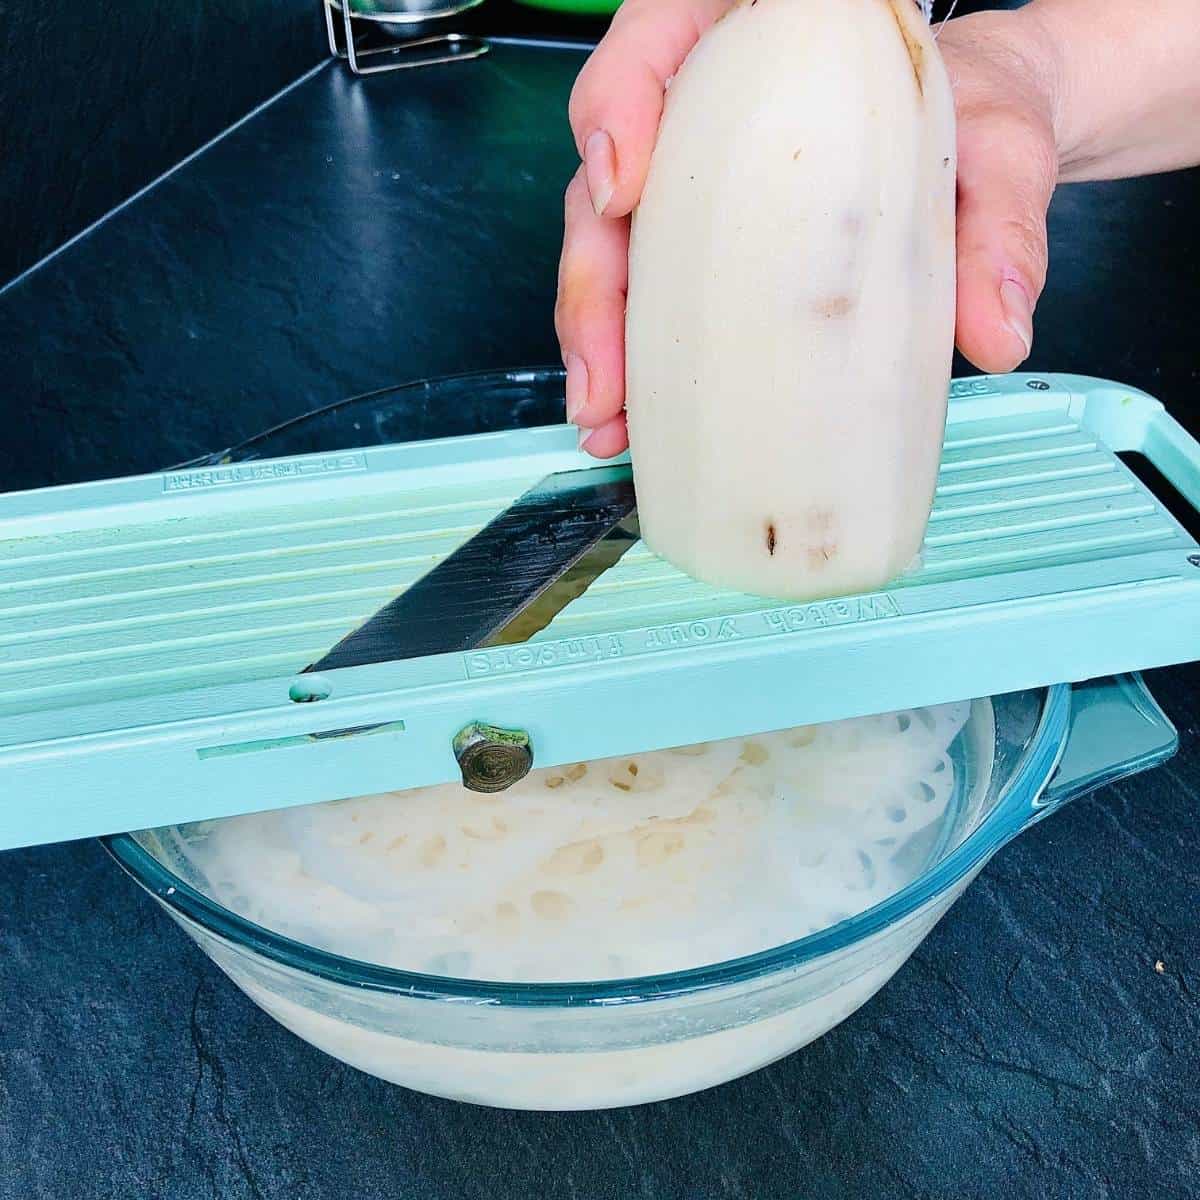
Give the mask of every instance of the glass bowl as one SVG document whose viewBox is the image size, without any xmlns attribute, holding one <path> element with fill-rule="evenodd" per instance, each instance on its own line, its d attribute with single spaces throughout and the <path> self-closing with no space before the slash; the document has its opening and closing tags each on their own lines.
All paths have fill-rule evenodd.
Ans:
<svg viewBox="0 0 1200 1200">
<path fill-rule="evenodd" d="M 329 1054 L 380 1078 L 428 1093 L 486 1105 L 525 1109 L 592 1109 L 636 1104 L 691 1093 L 752 1071 L 804 1046 L 846 1018 L 883 986 L 996 851 L 1021 831 L 1077 795 L 1165 760 L 1176 748 L 1176 734 L 1137 676 L 977 700 L 951 751 L 956 769 L 956 789 L 938 843 L 927 848 L 925 868 L 910 884 L 869 909 L 824 930 L 745 957 L 668 974 L 603 982 L 495 983 L 418 974 L 342 957 L 256 925 L 215 901 L 169 829 L 103 838 L 108 851 L 247 995 L 288 1029 Z M 562 371 L 492 372 L 386 390 L 331 406 L 201 461 L 213 464 L 391 441 L 555 422 L 562 412 Z"/>
</svg>

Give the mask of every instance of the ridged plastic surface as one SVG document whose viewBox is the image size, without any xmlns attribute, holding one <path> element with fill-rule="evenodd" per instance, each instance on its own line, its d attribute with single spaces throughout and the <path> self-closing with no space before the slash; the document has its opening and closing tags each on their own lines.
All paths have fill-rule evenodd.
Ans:
<svg viewBox="0 0 1200 1200">
<path fill-rule="evenodd" d="M 296 680 L 299 672 L 548 473 L 589 465 L 568 428 L 548 428 L 193 470 L 0 497 L 0 847 L 119 831 L 456 779 L 453 736 L 473 720 L 528 731 L 542 766 L 1144 669 L 1200 657 L 1200 550 L 1113 451 L 1143 452 L 1193 505 L 1200 508 L 1200 448 L 1152 397 L 1099 380 L 1019 376 L 955 384 L 938 493 L 921 566 L 880 593 L 791 606 L 706 588 L 636 546 L 529 644 L 350 668 Z"/>
<path fill-rule="evenodd" d="M 1044 567 L 1118 558 L 1152 549 L 1190 546 L 1191 540 L 1120 460 L 1063 408 L 980 420 L 952 420 L 948 428 L 935 502 L 919 567 L 889 587 L 890 593 L 930 583 L 977 579 Z M 538 637 L 571 637 L 742 611 L 758 602 L 738 593 L 717 591 L 688 578 L 638 544 Z"/>
<path fill-rule="evenodd" d="M 172 517 L 167 503 L 158 521 L 3 540 L 0 555 L 0 715 L 284 675 L 299 671 L 495 516 L 539 476 L 536 470 L 517 478 L 407 490 L 402 475 L 386 494 L 319 498 L 284 505 L 266 488 L 243 510 Z M 1115 455 L 1063 408 L 951 422 L 922 565 L 891 590 L 1189 545 L 1190 540 Z M 762 601 L 695 582 L 638 545 L 555 620 L 538 640 L 593 634 L 742 612 Z"/>
<path fill-rule="evenodd" d="M 302 669 L 503 510 L 533 479 L 524 477 L 474 485 L 451 483 L 414 492 L 402 481 L 382 495 L 350 495 L 283 505 L 270 489 L 260 489 L 255 504 L 239 511 L 171 516 L 142 523 L 3 540 L 0 551 L 0 715 L 291 674 Z"/>
</svg>

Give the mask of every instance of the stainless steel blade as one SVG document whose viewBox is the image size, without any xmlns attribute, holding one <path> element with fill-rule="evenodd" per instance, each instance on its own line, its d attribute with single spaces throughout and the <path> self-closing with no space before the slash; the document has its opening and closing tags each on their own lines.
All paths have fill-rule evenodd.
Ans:
<svg viewBox="0 0 1200 1200">
<path fill-rule="evenodd" d="M 392 661 L 524 640 L 546 625 L 556 613 L 618 559 L 637 538 L 636 501 L 629 466 L 585 468 L 548 475 L 429 572 L 305 670 L 311 672 Z"/>
</svg>

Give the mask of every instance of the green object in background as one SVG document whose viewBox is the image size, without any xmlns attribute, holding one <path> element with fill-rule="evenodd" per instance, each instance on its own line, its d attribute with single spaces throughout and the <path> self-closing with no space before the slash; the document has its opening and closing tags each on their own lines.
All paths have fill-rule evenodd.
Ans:
<svg viewBox="0 0 1200 1200">
<path fill-rule="evenodd" d="M 610 15 L 616 11 L 622 0 L 517 0 L 517 2 L 529 7 L 552 11 L 594 16 Z"/>
</svg>

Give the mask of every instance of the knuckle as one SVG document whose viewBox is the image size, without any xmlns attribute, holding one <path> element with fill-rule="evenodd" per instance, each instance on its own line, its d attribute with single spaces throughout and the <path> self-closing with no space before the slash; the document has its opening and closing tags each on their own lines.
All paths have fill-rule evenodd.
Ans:
<svg viewBox="0 0 1200 1200">
<path fill-rule="evenodd" d="M 564 221 L 569 228 L 575 212 L 579 211 L 581 204 L 590 204 L 587 191 L 586 181 L 581 169 L 572 178 L 564 192 Z"/>
<path fill-rule="evenodd" d="M 587 67 L 586 65 L 571 90 L 567 108 L 569 125 L 577 139 L 581 139 L 583 134 L 583 115 L 587 106 L 586 87 L 586 78 Z"/>
<path fill-rule="evenodd" d="M 579 73 L 572 87 L 567 106 L 569 124 L 577 139 L 581 140 L 590 129 L 597 102 L 609 92 L 605 80 L 605 62 L 607 57 L 603 43 L 590 56 Z"/>
<path fill-rule="evenodd" d="M 1047 249 L 1046 228 L 1044 218 L 1035 217 L 1032 212 L 1004 219 L 1002 223 L 1002 234 L 1008 252 L 1028 274 L 1030 283 L 1039 289 L 1044 285 L 1047 266 Z"/>
<path fill-rule="evenodd" d="M 554 319 L 556 332 L 562 337 L 577 331 L 585 321 L 588 306 L 585 295 L 581 295 L 577 286 L 573 286 L 569 277 L 565 277 L 561 283 L 555 306 Z"/>
<path fill-rule="evenodd" d="M 988 106 L 960 113 L 960 142 L 966 142 L 969 148 L 981 151 L 986 157 L 1003 162 L 1048 192 L 1057 178 L 1057 153 L 1052 129 L 1047 117 L 1033 110 L 1006 104 Z"/>
</svg>

